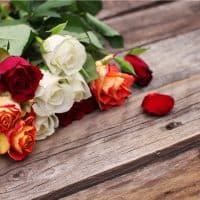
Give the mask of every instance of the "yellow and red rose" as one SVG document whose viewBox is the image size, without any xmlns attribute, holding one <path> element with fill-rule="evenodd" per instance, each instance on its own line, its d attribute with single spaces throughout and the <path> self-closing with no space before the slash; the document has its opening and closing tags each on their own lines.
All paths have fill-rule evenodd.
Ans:
<svg viewBox="0 0 200 200">
<path fill-rule="evenodd" d="M 11 129 L 15 126 L 16 122 L 21 118 L 22 114 L 22 112 L 19 104 L 12 100 L 10 96 L 2 96 L 0 99 L 0 133 L 4 133 L 5 134 Z"/>
<path fill-rule="evenodd" d="M 31 151 L 32 153 L 32 147 L 35 142 L 36 129 L 33 125 L 35 118 L 36 117 L 34 112 L 27 113 L 23 116 L 21 108 L 19 104 L 12 100 L 10 96 L 6 95 L 7 96 L 1 96 L 0 101 L 0 155 L 8 153 L 13 160 L 21 160 L 25 158 Z"/>
<path fill-rule="evenodd" d="M 114 64 L 105 64 L 102 62 L 97 61 L 96 63 L 97 71 L 99 78 L 91 82 L 91 89 L 99 105 L 102 110 L 106 110 L 114 106 L 119 106 L 123 104 L 125 100 L 131 93 L 130 87 L 133 85 L 135 78 L 131 75 L 124 73 L 120 72 L 119 68 Z"/>
<path fill-rule="evenodd" d="M 10 148 L 8 151 L 9 156 L 15 160 L 23 160 L 26 156 L 32 152 L 33 146 L 35 143 L 36 134 L 36 130 L 34 126 L 31 125 L 26 123 L 26 121 L 22 120 L 20 120 L 16 125 L 14 129 L 11 130 L 8 134 L 10 144 Z"/>
</svg>

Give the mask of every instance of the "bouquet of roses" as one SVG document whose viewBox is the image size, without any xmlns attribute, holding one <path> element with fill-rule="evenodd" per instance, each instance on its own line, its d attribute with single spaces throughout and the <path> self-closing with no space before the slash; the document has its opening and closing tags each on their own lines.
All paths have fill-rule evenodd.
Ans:
<svg viewBox="0 0 200 200">
<path fill-rule="evenodd" d="M 147 49 L 141 48 L 136 48 L 129 51 L 127 55 L 123 56 L 119 56 L 115 54 L 107 54 L 104 50 L 102 45 L 105 38 L 107 39 L 113 47 L 122 47 L 123 43 L 122 37 L 114 30 L 93 16 L 101 9 L 101 1 L 80 1 L 76 0 L 60 1 L 12 1 L 0 5 L 0 16 L 1 20 L 0 25 L 0 134 L 0 154 L 7 154 L 15 160 L 23 160 L 32 150 L 36 140 L 42 140 L 55 133 L 56 129 L 60 126 L 66 126 L 75 120 L 80 120 L 84 115 L 93 111 L 99 107 L 102 110 L 107 110 L 114 106 L 120 106 L 131 93 L 131 87 L 134 83 L 140 86 L 146 86 L 152 80 L 152 73 L 148 66 L 138 55 Z M 172 98 L 166 95 L 154 94 L 144 98 L 143 105 L 145 111 L 152 114 L 163 115 L 167 113 L 172 109 L 174 102 Z M 162 110 L 160 104 L 166 101 L 168 104 Z M 155 103 L 151 100 L 155 98 L 158 103 Z"/>
</svg>

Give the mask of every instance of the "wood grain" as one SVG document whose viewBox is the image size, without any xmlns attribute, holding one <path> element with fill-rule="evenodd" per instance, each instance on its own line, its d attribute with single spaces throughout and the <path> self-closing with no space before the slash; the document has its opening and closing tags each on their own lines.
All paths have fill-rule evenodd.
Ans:
<svg viewBox="0 0 200 200">
<path fill-rule="evenodd" d="M 147 166 L 134 172 L 116 178 L 83 191 L 62 199 L 63 200 L 106 200 L 110 199 L 115 200 L 140 200 L 142 199 L 149 200 L 200 200 L 200 148 L 195 148 L 179 155 L 174 158 Z"/>
<path fill-rule="evenodd" d="M 136 0 L 103 0 L 103 10 L 99 13 L 97 17 L 101 19 L 105 19 L 115 17 L 122 14 L 135 11 L 142 9 L 144 10 L 146 8 L 150 6 L 155 6 L 157 1 L 155 0 L 147 0 L 149 1 L 144 0 L 140 1 Z"/>
<path fill-rule="evenodd" d="M 108 20 L 105 20 L 105 22 L 117 30 L 122 34 L 125 39 L 125 50 L 133 47 L 151 43 L 154 41 L 156 41 L 181 34 L 200 28 L 200 1 L 178 1 L 176 2 L 172 2 L 166 5 L 165 4 L 136 12 L 132 12 L 118 17 L 112 18 Z"/>
<path fill-rule="evenodd" d="M 155 64 L 152 68 L 161 74 L 155 74 L 155 81 L 151 84 L 157 87 L 156 91 L 172 94 L 176 100 L 176 106 L 173 112 L 169 115 L 163 118 L 157 118 L 144 115 L 139 107 L 146 92 L 141 90 L 131 97 L 125 105 L 100 114 L 99 112 L 94 113 L 87 116 L 82 120 L 74 123 L 68 127 L 60 130 L 49 139 L 38 143 L 34 152 L 28 159 L 23 162 L 17 163 L 7 159 L 7 157 L 0 157 L 0 199 L 7 199 L 5 200 L 18 199 L 22 200 L 31 199 L 56 199 L 88 187 L 123 173 L 130 171 L 172 151 L 178 151 L 187 146 L 200 139 L 200 101 L 200 92 L 199 88 L 200 82 L 200 75 L 191 76 L 200 73 L 199 63 L 200 57 L 198 53 L 200 49 L 199 35 L 200 30 L 188 34 L 156 43 L 151 45 L 152 53 L 146 54 L 147 61 Z M 166 130 L 165 126 L 169 123 L 175 121 L 180 121 L 183 125 L 171 130 Z M 176 58 L 170 58 L 171 54 L 170 45 L 176 44 Z M 170 83 L 178 79 L 187 78 L 181 81 Z M 184 71 L 188 66 L 188 70 Z"/>
</svg>

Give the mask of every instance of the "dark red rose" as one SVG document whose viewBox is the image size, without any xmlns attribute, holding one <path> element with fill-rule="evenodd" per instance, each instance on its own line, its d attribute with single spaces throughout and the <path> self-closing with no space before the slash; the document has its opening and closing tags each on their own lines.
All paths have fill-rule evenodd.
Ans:
<svg viewBox="0 0 200 200">
<path fill-rule="evenodd" d="M 1 91 L 9 91 L 11 94 L 13 99 L 19 103 L 27 101 L 31 99 L 33 99 L 34 96 L 40 80 L 42 79 L 42 74 L 38 67 L 32 65 L 22 58 L 17 56 L 10 56 L 0 63 L 0 87 Z"/>
<path fill-rule="evenodd" d="M 173 109 L 175 101 L 174 102 L 174 98 L 168 95 L 156 93 L 151 93 L 153 94 L 149 94 L 146 96 L 145 97 L 142 103 L 142 107 L 145 112 L 154 115 L 159 116 L 163 116 L 167 114 Z"/>
<path fill-rule="evenodd" d="M 92 112 L 97 109 L 98 105 L 94 98 L 92 96 L 91 98 L 74 103 L 74 104 L 71 109 L 67 112 L 59 114 L 57 114 L 57 115 L 59 119 L 59 125 L 62 126 L 66 126 L 73 122 L 72 121 L 76 120 L 80 120 L 81 119 L 87 114 Z"/>
<path fill-rule="evenodd" d="M 152 79 L 152 72 L 149 67 L 142 59 L 137 56 L 131 55 L 126 55 L 125 58 L 125 60 L 129 62 L 132 65 L 135 72 L 137 76 L 135 77 L 136 79 L 135 83 L 140 86 L 142 87 L 147 86 Z"/>
</svg>

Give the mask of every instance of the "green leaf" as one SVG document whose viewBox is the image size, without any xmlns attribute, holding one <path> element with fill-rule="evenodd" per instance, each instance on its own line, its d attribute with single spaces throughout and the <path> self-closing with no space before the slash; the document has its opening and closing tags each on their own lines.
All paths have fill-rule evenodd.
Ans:
<svg viewBox="0 0 200 200">
<path fill-rule="evenodd" d="M 51 32 L 51 34 L 57 34 L 63 31 L 65 28 L 67 24 L 67 20 L 65 23 L 62 23 L 54 27 L 48 31 L 46 32 Z"/>
<path fill-rule="evenodd" d="M 12 4 L 20 10 L 26 11 L 27 13 L 31 12 L 32 8 L 33 0 L 21 0 L 23 1 L 15 0 L 11 0 L 11 4 Z"/>
<path fill-rule="evenodd" d="M 88 13 L 86 13 L 86 19 L 88 20 L 88 24 L 89 23 L 97 29 L 102 35 L 110 37 L 113 36 L 118 36 L 119 34 L 119 33 L 107 25 L 103 22 L 99 20 L 95 17 Z"/>
<path fill-rule="evenodd" d="M 9 49 L 9 53 L 12 55 L 22 55 L 24 49 L 29 42 L 29 41 L 31 37 L 32 28 L 25 24 L 2 24 L 4 23 L 0 24 L 0 48 L 5 48 L 5 45 L 8 45 L 8 42 L 10 47 Z"/>
<path fill-rule="evenodd" d="M 70 35 L 74 37 L 79 40 L 79 41 L 83 43 L 92 45 L 100 49 L 103 49 L 103 47 L 100 41 L 96 35 L 91 31 L 84 32 L 82 33 L 78 33 L 66 31 L 64 31 L 63 30 L 62 35 Z"/>
<path fill-rule="evenodd" d="M 102 8 L 102 1 L 100 0 L 77 0 L 77 6 L 79 11 L 82 12 L 87 12 L 93 14 L 91 15 L 96 15 Z"/>
<path fill-rule="evenodd" d="M 135 56 L 139 55 L 148 50 L 148 48 L 132 48 L 128 53 L 128 55 L 135 55 Z"/>
<path fill-rule="evenodd" d="M 107 38 L 110 44 L 113 48 L 123 48 L 124 46 L 124 41 L 122 36 L 120 35 L 118 36 L 109 37 Z"/>
<path fill-rule="evenodd" d="M 48 16 L 47 13 L 52 12 L 54 11 L 50 11 L 53 9 L 60 8 L 64 6 L 68 6 L 72 4 L 75 0 L 47 0 L 47 1 L 38 6 L 33 13 L 33 16 L 37 16 L 40 17 L 44 16 Z"/>
<path fill-rule="evenodd" d="M 86 31 L 86 27 L 83 23 L 80 17 L 80 16 L 72 14 L 67 14 L 65 17 L 67 20 L 68 21 L 67 26 L 65 29 L 67 31 L 74 33 L 84 33 Z"/>
<path fill-rule="evenodd" d="M 112 47 L 122 48 L 123 46 L 123 40 L 121 35 L 116 31 L 103 22 L 99 20 L 95 17 L 88 13 L 86 13 L 86 18 L 89 24 L 98 32 L 108 39 L 108 42 L 109 40 Z"/>
<path fill-rule="evenodd" d="M 123 59 L 122 57 L 115 57 L 114 60 L 119 64 L 121 71 L 126 73 L 130 73 L 134 75 L 136 75 L 136 74 L 131 64 Z"/>
<path fill-rule="evenodd" d="M 93 80 L 97 79 L 98 75 L 97 76 L 96 66 L 95 62 L 93 58 L 90 54 L 87 54 L 87 58 L 86 62 L 80 72 L 81 72 L 81 73 L 84 77 L 86 81 L 87 82 L 91 82 Z"/>
<path fill-rule="evenodd" d="M 103 47 L 100 41 L 96 35 L 91 31 L 87 31 L 89 32 L 86 32 L 89 39 L 89 43 L 93 45 L 98 48 L 102 49 Z"/>
<path fill-rule="evenodd" d="M 2 61 L 9 56 L 9 54 L 5 49 L 1 48 L 0 49 L 0 61 Z"/>
</svg>

